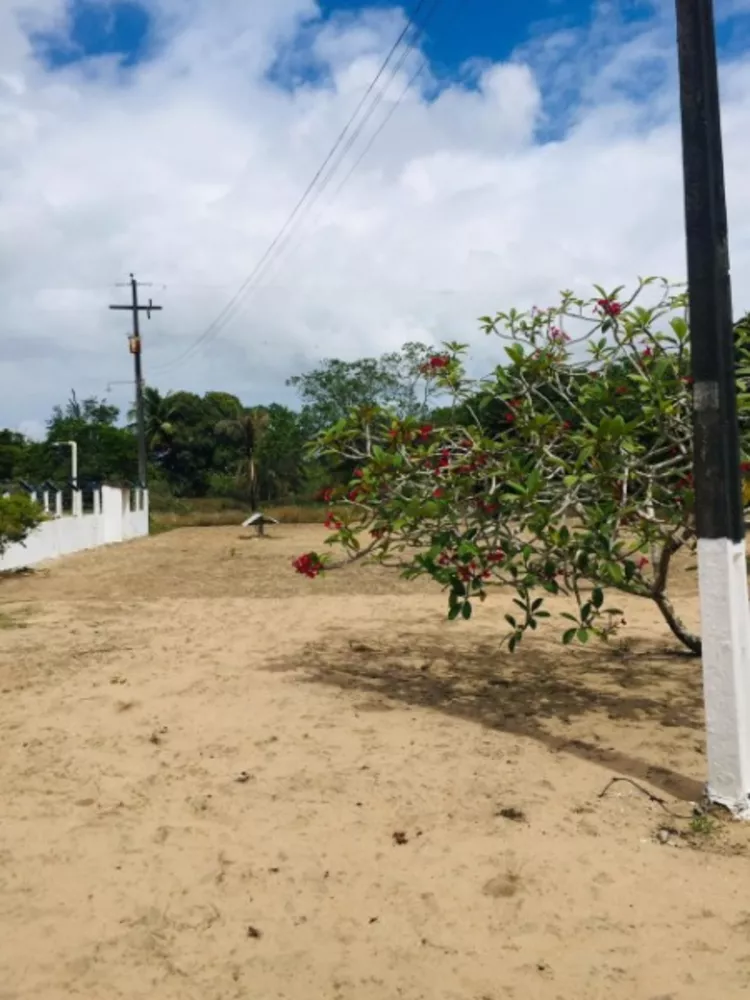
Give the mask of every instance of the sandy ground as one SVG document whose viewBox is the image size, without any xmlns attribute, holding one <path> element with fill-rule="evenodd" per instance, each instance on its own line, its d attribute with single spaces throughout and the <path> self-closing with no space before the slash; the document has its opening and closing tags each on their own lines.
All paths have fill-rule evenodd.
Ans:
<svg viewBox="0 0 750 1000">
<path fill-rule="evenodd" d="M 0 998 L 199 1000 L 600 1000 L 732 1000 L 750 989 L 750 834 L 744 825 L 690 819 L 705 772 L 699 665 L 679 655 L 649 606 L 627 606 L 627 639 L 613 648 L 561 648 L 558 633 L 536 636 L 512 657 L 497 646 L 506 597 L 488 600 L 470 624 L 446 622 L 444 597 L 429 584 L 405 584 L 382 570 L 357 568 L 312 582 L 291 573 L 290 557 L 321 543 L 321 528 L 280 527 L 268 540 L 242 540 L 238 528 L 186 530 L 67 559 L 38 574 L 0 581 Z M 695 619 L 694 576 L 681 573 L 678 604 Z"/>
</svg>

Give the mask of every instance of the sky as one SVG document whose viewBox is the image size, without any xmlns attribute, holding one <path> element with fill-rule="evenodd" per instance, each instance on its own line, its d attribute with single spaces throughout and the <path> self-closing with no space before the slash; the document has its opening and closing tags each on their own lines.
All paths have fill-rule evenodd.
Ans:
<svg viewBox="0 0 750 1000">
<path fill-rule="evenodd" d="M 296 401 L 285 381 L 329 357 L 352 359 L 393 350 L 408 340 L 470 342 L 478 371 L 501 360 L 501 346 L 480 334 L 476 318 L 500 309 L 551 305 L 562 287 L 586 293 L 595 281 L 609 288 L 651 273 L 683 280 L 685 263 L 673 0 L 422 0 L 400 5 L 335 0 L 2 0 L 0 17 L 0 424 L 38 437 L 52 408 L 70 394 L 104 396 L 126 409 L 133 392 L 127 314 L 107 307 L 127 300 L 130 271 L 163 310 L 142 321 L 145 379 L 160 388 L 235 391 L 247 405 Z M 750 99 L 750 0 L 716 0 L 735 310 L 750 305 Z M 372 82 L 386 54 L 413 14 L 420 26 L 372 93 L 388 86 L 370 121 L 346 134 L 351 144 L 324 191 L 299 214 L 262 269 L 256 269 Z"/>
</svg>

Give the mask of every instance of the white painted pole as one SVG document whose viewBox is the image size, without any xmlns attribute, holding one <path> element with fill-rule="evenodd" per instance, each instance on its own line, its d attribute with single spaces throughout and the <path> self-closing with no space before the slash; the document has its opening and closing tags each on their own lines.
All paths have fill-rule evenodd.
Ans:
<svg viewBox="0 0 750 1000">
<path fill-rule="evenodd" d="M 698 559 L 704 694 L 706 719 L 708 776 L 707 795 L 710 801 L 725 807 L 740 818 L 750 819 L 750 642 L 750 622 L 745 543 L 720 538 L 698 540 Z"/>
<path fill-rule="evenodd" d="M 78 484 L 78 446 L 76 441 L 71 440 L 65 443 L 71 448 L 71 478 L 74 488 L 77 488 Z"/>
</svg>

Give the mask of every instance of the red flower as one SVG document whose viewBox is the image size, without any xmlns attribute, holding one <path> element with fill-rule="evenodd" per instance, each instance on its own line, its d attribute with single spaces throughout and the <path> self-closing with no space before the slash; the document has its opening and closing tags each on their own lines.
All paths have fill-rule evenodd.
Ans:
<svg viewBox="0 0 750 1000">
<path fill-rule="evenodd" d="M 397 438 L 399 433 L 399 429 L 397 428 L 391 428 L 388 432 L 388 436 L 392 439 L 393 439 Z"/>
<path fill-rule="evenodd" d="M 621 395 L 626 394 L 628 390 L 629 389 L 625 386 L 618 386 L 615 390 L 616 394 Z"/>
<path fill-rule="evenodd" d="M 426 425 L 421 426 L 418 432 L 418 439 L 423 441 L 431 435 L 433 431 L 433 426 L 429 424 L 424 424 Z"/>
<path fill-rule="evenodd" d="M 310 578 L 314 578 L 323 570 L 323 566 L 319 558 L 316 553 L 307 553 L 299 556 L 292 564 L 295 571 Z"/>
<path fill-rule="evenodd" d="M 741 463 L 740 468 L 741 472 L 745 473 L 749 473 L 750 471 L 750 462 L 745 462 Z"/>
<path fill-rule="evenodd" d="M 421 366 L 421 371 L 424 373 L 428 373 L 432 371 L 437 371 L 446 368 L 450 363 L 450 357 L 444 354 L 431 356 L 425 364 Z"/>
<path fill-rule="evenodd" d="M 385 528 L 373 528 L 370 532 L 370 534 L 373 538 L 378 539 L 382 537 L 385 533 Z"/>
<path fill-rule="evenodd" d="M 488 553 L 487 557 L 487 562 L 491 564 L 497 564 L 504 561 L 505 555 L 502 550 L 498 549 L 493 552 Z"/>
<path fill-rule="evenodd" d="M 646 359 L 653 357 L 653 351 L 651 347 L 646 347 L 642 353 L 642 358 Z"/>
<path fill-rule="evenodd" d="M 328 503 L 332 501 L 334 493 L 334 489 L 331 487 L 323 489 L 318 495 L 318 498 L 322 500 L 323 502 Z"/>
<path fill-rule="evenodd" d="M 598 309 L 610 317 L 616 317 L 620 315 L 622 311 L 622 305 L 617 301 L 604 298 L 598 300 L 597 303 Z"/>
<path fill-rule="evenodd" d="M 355 478 L 362 478 L 363 476 L 363 470 L 360 468 L 358 468 L 354 470 L 353 475 Z"/>
<path fill-rule="evenodd" d="M 680 380 L 685 384 L 691 386 L 694 384 L 694 378 L 691 376 L 685 376 Z"/>
<path fill-rule="evenodd" d="M 638 570 L 642 570 L 649 564 L 649 560 L 643 556 L 639 561 L 637 565 Z"/>
<path fill-rule="evenodd" d="M 440 486 L 434 490 L 432 494 L 434 498 L 439 499 L 443 497 L 445 491 Z"/>
<path fill-rule="evenodd" d="M 324 527 L 330 530 L 339 530 L 343 525 L 341 521 L 336 517 L 333 511 L 328 511 L 326 519 L 324 523 Z"/>
</svg>

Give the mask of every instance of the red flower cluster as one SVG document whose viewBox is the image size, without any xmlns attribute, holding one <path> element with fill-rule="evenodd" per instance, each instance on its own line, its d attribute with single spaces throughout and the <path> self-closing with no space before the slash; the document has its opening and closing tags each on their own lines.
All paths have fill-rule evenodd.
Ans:
<svg viewBox="0 0 750 1000">
<path fill-rule="evenodd" d="M 494 502 L 489 502 L 481 498 L 476 501 L 477 508 L 484 514 L 488 516 L 492 516 L 498 513 L 500 508 L 498 503 Z"/>
<path fill-rule="evenodd" d="M 743 462 L 740 466 L 740 471 L 743 473 L 750 473 L 750 462 Z"/>
<path fill-rule="evenodd" d="M 316 577 L 324 568 L 319 558 L 316 553 L 306 553 L 301 555 L 291 563 L 295 571 L 312 579 Z"/>
<path fill-rule="evenodd" d="M 622 311 L 622 305 L 617 301 L 604 298 L 597 301 L 597 306 L 599 310 L 608 316 L 613 318 L 619 316 Z"/>
<path fill-rule="evenodd" d="M 388 430 L 388 437 L 394 442 L 401 438 L 405 444 L 414 440 L 420 444 L 428 440 L 434 429 L 432 425 L 428 424 L 424 424 L 418 430 L 411 430 L 396 426 Z"/>
<path fill-rule="evenodd" d="M 324 523 L 324 527 L 329 530 L 338 530 L 342 528 L 343 524 L 335 515 L 333 511 L 328 511 L 326 519 Z"/>
<path fill-rule="evenodd" d="M 444 355 L 435 355 L 430 357 L 425 364 L 422 365 L 420 369 L 422 373 L 426 373 L 435 372 L 445 368 L 450 364 L 450 356 L 442 354 Z"/>
</svg>

